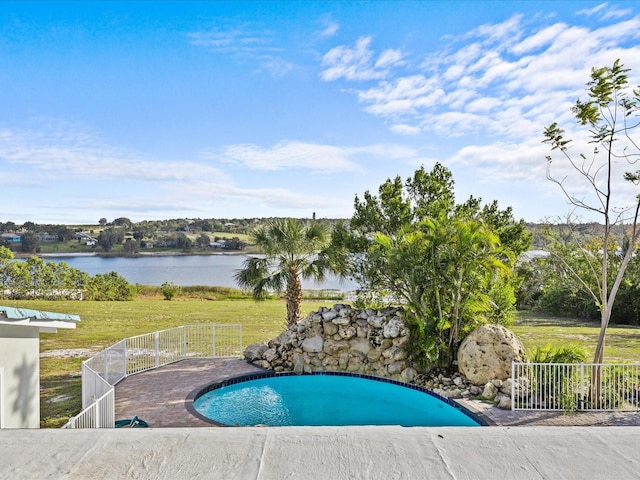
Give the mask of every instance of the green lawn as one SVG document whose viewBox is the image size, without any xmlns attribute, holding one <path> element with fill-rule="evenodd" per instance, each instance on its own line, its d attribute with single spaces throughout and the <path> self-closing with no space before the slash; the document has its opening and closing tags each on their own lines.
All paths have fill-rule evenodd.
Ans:
<svg viewBox="0 0 640 480">
<path fill-rule="evenodd" d="M 57 334 L 41 334 L 41 352 L 65 349 L 86 349 L 97 352 L 124 338 L 182 325 L 220 323 L 242 324 L 244 345 L 271 339 L 281 333 L 285 326 L 286 306 L 283 300 L 270 300 L 261 302 L 245 299 L 177 298 L 168 302 L 157 297 L 149 298 L 139 297 L 132 301 L 121 302 L 29 301 L 2 301 L 5 305 L 66 313 L 79 314 L 82 320 L 75 330 L 59 330 Z M 42 357 L 41 362 L 41 426 L 46 427 L 59 427 L 71 416 L 80 412 L 80 373 L 82 360 L 86 358 L 58 358 Z M 597 324 L 522 313 L 511 328 L 520 338 L 529 352 L 538 347 L 578 344 L 586 348 L 591 356 L 594 350 L 599 329 Z M 609 327 L 605 355 L 605 362 L 640 362 L 640 327 Z M 303 316 L 322 306 L 331 306 L 335 300 L 305 300 L 303 304 Z"/>
<path fill-rule="evenodd" d="M 519 337 L 528 352 L 532 352 L 536 347 L 578 345 L 585 348 L 588 353 L 587 361 L 592 361 L 599 332 L 599 323 L 579 321 L 565 318 L 560 318 L 521 312 L 516 323 L 509 328 Z M 604 362 L 609 363 L 633 363 L 640 362 L 640 327 L 610 325 L 608 329 L 605 343 Z"/>
</svg>

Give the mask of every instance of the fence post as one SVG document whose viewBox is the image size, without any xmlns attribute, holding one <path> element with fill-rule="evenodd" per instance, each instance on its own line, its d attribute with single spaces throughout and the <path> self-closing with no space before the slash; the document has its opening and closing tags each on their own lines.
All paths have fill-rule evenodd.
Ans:
<svg viewBox="0 0 640 480">
<path fill-rule="evenodd" d="M 211 326 L 212 332 L 212 357 L 215 357 L 216 355 L 216 327 L 213 323 Z"/>
<path fill-rule="evenodd" d="M 124 358 L 124 369 L 123 376 L 126 378 L 128 375 L 128 366 L 127 347 L 127 340 L 126 337 L 123 341 L 123 346 L 124 346 L 123 350 Z"/>
<path fill-rule="evenodd" d="M 513 411 L 515 408 L 515 361 L 512 360 L 511 369 L 511 410 Z"/>
<path fill-rule="evenodd" d="M 187 326 L 185 325 L 186 326 L 182 326 L 183 336 L 183 353 L 182 357 L 183 359 L 187 358 Z"/>
<path fill-rule="evenodd" d="M 159 333 L 157 330 L 154 334 L 155 344 L 155 367 L 158 367 L 160 362 L 159 355 Z"/>
<path fill-rule="evenodd" d="M 580 409 L 584 411 L 584 385 L 585 381 L 584 368 L 584 363 L 581 363 L 580 366 Z"/>
<path fill-rule="evenodd" d="M 104 378 L 109 384 L 108 369 L 108 348 L 103 351 L 103 363 L 104 367 L 103 370 L 104 374 Z"/>
</svg>

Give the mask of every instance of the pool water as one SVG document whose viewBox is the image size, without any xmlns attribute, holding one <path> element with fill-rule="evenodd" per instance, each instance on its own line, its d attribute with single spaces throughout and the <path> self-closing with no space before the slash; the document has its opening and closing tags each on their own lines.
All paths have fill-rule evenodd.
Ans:
<svg viewBox="0 0 640 480">
<path fill-rule="evenodd" d="M 479 422 L 472 418 L 468 413 L 421 389 L 412 389 L 395 382 L 375 380 L 369 377 L 321 374 L 308 375 L 279 375 L 239 382 L 217 388 L 197 397 L 193 405 L 196 411 L 211 420 L 226 425 L 249 426 L 259 425 L 276 426 L 331 426 L 364 425 L 439 426 L 480 426 Z"/>
</svg>

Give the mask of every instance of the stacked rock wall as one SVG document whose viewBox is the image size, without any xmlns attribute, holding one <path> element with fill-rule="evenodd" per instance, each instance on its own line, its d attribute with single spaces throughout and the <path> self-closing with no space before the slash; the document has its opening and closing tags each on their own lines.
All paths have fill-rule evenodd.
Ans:
<svg viewBox="0 0 640 480">
<path fill-rule="evenodd" d="M 292 371 L 300 373 L 323 371 L 347 371 L 393 378 L 410 383 L 416 375 L 406 349 L 409 333 L 402 316 L 402 309 L 396 308 L 357 310 L 348 305 L 337 304 L 330 308 L 322 307 L 266 344 L 262 343 L 250 345 L 245 351 L 245 359 L 261 367 L 277 371 Z"/>
</svg>

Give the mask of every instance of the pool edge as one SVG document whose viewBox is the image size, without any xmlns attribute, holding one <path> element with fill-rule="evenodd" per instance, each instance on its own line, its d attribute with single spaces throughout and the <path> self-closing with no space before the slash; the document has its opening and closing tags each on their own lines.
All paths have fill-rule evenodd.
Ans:
<svg viewBox="0 0 640 480">
<path fill-rule="evenodd" d="M 481 413 L 475 412 L 452 399 L 443 396 L 433 391 L 417 385 L 405 383 L 400 381 L 374 375 L 340 371 L 328 371 L 303 373 L 287 372 L 276 372 L 269 370 L 265 370 L 264 372 L 252 373 L 217 381 L 201 387 L 196 388 L 189 393 L 185 400 L 185 407 L 188 412 L 200 419 L 209 423 L 213 426 L 226 427 L 232 427 L 233 425 L 224 424 L 213 420 L 199 413 L 194 407 L 194 403 L 200 396 L 217 389 L 230 385 L 258 379 L 281 376 L 318 375 L 327 375 L 353 377 L 385 382 L 422 392 L 431 396 L 445 403 L 459 411 L 479 424 L 480 427 L 496 425 L 493 421 Z"/>
</svg>

